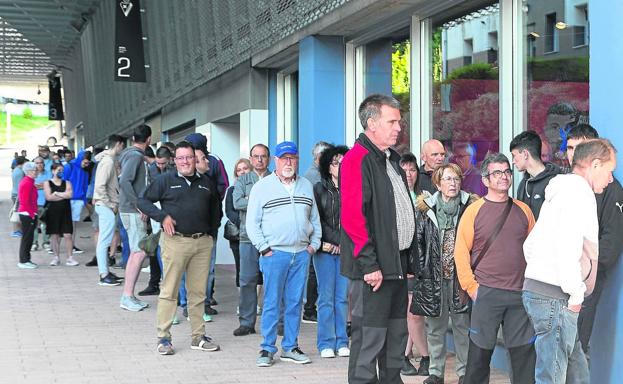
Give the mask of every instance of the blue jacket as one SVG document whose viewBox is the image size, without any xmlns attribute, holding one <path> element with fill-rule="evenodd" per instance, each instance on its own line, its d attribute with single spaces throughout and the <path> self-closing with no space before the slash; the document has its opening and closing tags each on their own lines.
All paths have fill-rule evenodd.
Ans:
<svg viewBox="0 0 623 384">
<path fill-rule="evenodd" d="M 82 200 L 86 202 L 86 196 L 88 187 L 89 177 L 88 173 L 81 167 L 81 163 L 84 157 L 84 149 L 77 154 L 76 158 L 70 161 L 64 168 L 64 180 L 71 181 L 73 192 L 72 200 Z"/>
</svg>

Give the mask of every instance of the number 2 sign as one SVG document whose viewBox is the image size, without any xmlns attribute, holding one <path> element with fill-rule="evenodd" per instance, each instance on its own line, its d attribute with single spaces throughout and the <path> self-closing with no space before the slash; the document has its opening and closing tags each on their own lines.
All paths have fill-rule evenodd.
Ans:
<svg viewBox="0 0 623 384">
<path fill-rule="evenodd" d="M 146 82 L 145 61 L 144 57 L 143 40 L 140 9 L 140 0 L 122 0 L 116 2 L 115 33 L 115 70 L 114 81 L 139 82 Z"/>
</svg>

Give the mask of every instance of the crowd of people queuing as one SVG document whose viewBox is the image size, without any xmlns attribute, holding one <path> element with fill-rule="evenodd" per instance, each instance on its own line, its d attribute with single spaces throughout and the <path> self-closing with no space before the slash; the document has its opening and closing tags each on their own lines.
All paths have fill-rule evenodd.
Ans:
<svg viewBox="0 0 623 384">
<path fill-rule="evenodd" d="M 51 153 L 45 145 L 32 162 L 17 154 L 12 166 L 14 211 L 19 217 L 12 235 L 21 238 L 18 268 L 35 269 L 30 254 L 42 245 L 51 254 L 50 265 L 76 266 L 76 225 L 86 213 L 93 223 L 96 255 L 86 266 L 97 266 L 100 286 L 124 285 L 119 307 L 129 311 L 142 311 L 149 305 L 135 296 L 135 286 L 145 257 L 150 257 L 149 285 L 137 295 L 157 295 L 157 352 L 162 355 L 175 354 L 170 327 L 178 322 L 178 306 L 191 325 L 191 349 L 219 351 L 219 344 L 206 333 L 206 325 L 217 313 L 213 294 L 217 236 L 224 210 L 228 220 L 223 229 L 235 259 L 239 325 L 232 333 L 240 337 L 256 333 L 256 320 L 260 315 L 262 341 L 255 365 L 266 368 L 274 364 L 278 336 L 282 336 L 279 359 L 305 365 L 312 360 L 297 344 L 301 321 L 317 322 L 317 348 L 320 358 L 349 357 L 348 383 L 402 383 L 401 375 L 426 375 L 425 384 L 444 383 L 448 328 L 452 331 L 458 383 L 481 384 L 489 381 L 491 357 L 499 342 L 509 351 L 512 383 L 589 383 L 589 340 L 599 299 L 607 277 L 623 248 L 623 238 L 615 233 L 623 224 L 623 214 L 616 203 L 623 201 L 623 189 L 612 173 L 616 165 L 616 148 L 588 124 L 577 124 L 565 136 L 569 169 L 541 160 L 542 138 L 534 131 L 521 132 L 510 142 L 511 161 L 502 153 L 489 152 L 480 164 L 480 180 L 466 182 L 462 167 L 449 161 L 443 142 L 432 139 L 422 145 L 421 162 L 411 153 L 398 154 L 393 148 L 401 131 L 400 103 L 395 98 L 378 94 L 367 97 L 358 108 L 363 131 L 351 147 L 320 142 L 312 148 L 313 165 L 299 177 L 299 150 L 295 142 L 284 141 L 271 148 L 260 142 L 251 147 L 249 157 L 235 161 L 231 186 L 222 159 L 207 150 L 207 137 L 195 132 L 178 143 L 164 143 L 153 152 L 149 125 L 137 126 L 127 149 L 126 138 L 111 134 L 105 150 Z M 515 171 L 523 173 L 515 199 L 509 196 Z M 110 271 L 111 266 L 126 268 L 123 278 Z M 119 244 L 125 254 L 116 261 Z M 416 369 L 413 346 L 420 358 Z"/>
</svg>

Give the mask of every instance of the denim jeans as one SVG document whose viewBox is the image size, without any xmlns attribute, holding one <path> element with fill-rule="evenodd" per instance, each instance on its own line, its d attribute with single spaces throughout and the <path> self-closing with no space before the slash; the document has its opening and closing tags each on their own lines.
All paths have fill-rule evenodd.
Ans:
<svg viewBox="0 0 623 384">
<path fill-rule="evenodd" d="M 112 209 L 103 205 L 95 205 L 95 210 L 98 216 L 99 224 L 99 235 L 96 250 L 96 255 L 98 266 L 99 274 L 103 276 L 107 275 L 109 271 L 108 268 L 108 248 L 111 244 L 115 230 L 116 216 Z"/>
<path fill-rule="evenodd" d="M 533 324 L 536 336 L 535 347 L 537 355 L 535 377 L 537 384 L 581 384 L 589 384 L 588 364 L 580 344 L 577 331 L 578 313 L 572 312 L 567 308 L 567 300 L 553 298 L 528 291 L 523 291 L 523 304 Z"/>
<path fill-rule="evenodd" d="M 209 270 L 209 274 L 207 279 L 206 294 L 206 299 L 205 303 L 209 305 L 209 303 L 213 297 L 214 286 L 215 274 L 216 254 L 217 246 L 217 238 L 214 238 L 214 245 L 212 249 L 211 256 L 211 261 Z"/>
<path fill-rule="evenodd" d="M 187 307 L 187 301 L 186 280 L 186 273 L 183 273 L 180 284 L 179 291 L 179 305 L 183 307 Z"/>
<path fill-rule="evenodd" d="M 259 253 L 255 247 L 250 242 L 240 242 L 239 246 L 240 256 L 240 274 L 239 278 L 240 286 L 239 309 L 239 317 L 240 325 L 251 328 L 255 327 L 257 315 L 257 289 L 259 269 Z"/>
<path fill-rule="evenodd" d="M 118 223 L 120 238 L 122 245 L 122 264 L 124 267 L 127 263 L 130 253 L 130 248 L 127 231 L 126 230 L 120 218 L 119 217 L 118 222 Z"/>
<path fill-rule="evenodd" d="M 348 346 L 349 339 L 346 330 L 348 310 L 348 279 L 340 274 L 340 256 L 321 252 L 317 252 L 313 257 L 313 262 L 316 274 L 318 295 L 318 303 L 317 316 L 318 320 L 317 333 L 317 346 L 319 351 L 326 349 L 336 350 L 342 347 Z"/>
<path fill-rule="evenodd" d="M 310 254 L 305 250 L 295 253 L 273 250 L 273 255 L 260 257 L 259 265 L 264 277 L 264 303 L 262 317 L 261 332 L 264 338 L 261 344 L 261 349 L 272 353 L 276 352 L 277 327 L 279 320 L 280 304 L 283 300 L 284 310 L 284 335 L 281 345 L 283 351 L 289 351 L 297 347 L 297 339 L 300 327 L 303 296 L 309 268 Z"/>
</svg>

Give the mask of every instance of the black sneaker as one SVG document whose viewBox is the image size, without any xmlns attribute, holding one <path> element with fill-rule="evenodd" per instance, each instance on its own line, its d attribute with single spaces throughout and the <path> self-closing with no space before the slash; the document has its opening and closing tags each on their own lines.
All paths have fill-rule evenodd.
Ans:
<svg viewBox="0 0 623 384">
<path fill-rule="evenodd" d="M 236 336 L 245 336 L 251 334 L 255 334 L 256 332 L 253 328 L 244 326 L 241 325 L 240 327 L 233 331 L 233 335 Z"/>
<path fill-rule="evenodd" d="M 430 375 L 428 378 L 423 381 L 423 384 L 444 384 L 444 379 L 443 377 L 439 377 L 435 375 Z"/>
<path fill-rule="evenodd" d="M 317 315 L 312 313 L 313 314 L 304 314 L 302 320 L 303 323 L 309 323 L 307 324 L 313 323 L 317 323 Z"/>
<path fill-rule="evenodd" d="M 218 305 L 218 302 L 213 298 L 211 298 L 208 302 L 208 303 L 210 306 L 214 306 Z"/>
<path fill-rule="evenodd" d="M 109 272 L 109 274 L 102 278 L 100 278 L 99 285 L 104 286 L 115 286 L 120 285 L 120 282 L 117 280 L 113 279 Z"/>
<path fill-rule="evenodd" d="M 420 364 L 418 370 L 418 375 L 421 376 L 427 376 L 429 375 L 429 371 L 430 357 L 428 356 L 422 356 L 420 362 Z M 443 378 L 441 378 L 441 383 L 443 383 Z"/>
<path fill-rule="evenodd" d="M 219 314 L 218 313 L 218 311 L 213 308 L 209 305 L 206 305 L 204 309 L 205 309 L 204 313 L 211 316 Z"/>
<path fill-rule="evenodd" d="M 73 249 L 72 253 L 73 252 L 75 254 L 80 254 L 84 253 L 84 251 L 74 246 Z"/>
<path fill-rule="evenodd" d="M 414 367 L 410 360 L 408 356 L 404 356 L 404 358 L 400 374 L 407 376 L 415 376 L 418 374 L 418 370 Z"/>
<path fill-rule="evenodd" d="M 138 293 L 139 296 L 144 296 L 159 295 L 160 291 L 161 290 L 157 287 L 155 287 L 148 285 L 146 288 Z"/>
<path fill-rule="evenodd" d="M 124 279 L 124 277 L 117 276 L 117 275 L 111 272 L 110 271 L 108 275 L 113 279 L 119 281 L 123 281 Z"/>
<path fill-rule="evenodd" d="M 89 262 L 85 263 L 85 266 L 89 267 L 93 267 L 98 265 L 97 259 L 95 255 Z"/>
</svg>

